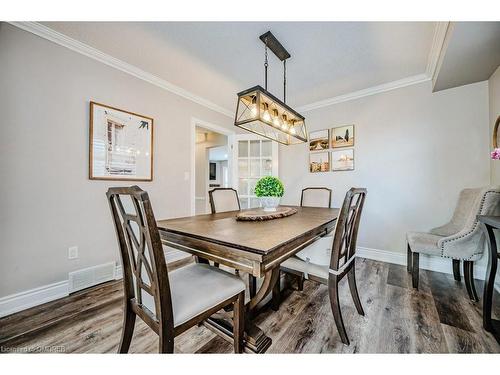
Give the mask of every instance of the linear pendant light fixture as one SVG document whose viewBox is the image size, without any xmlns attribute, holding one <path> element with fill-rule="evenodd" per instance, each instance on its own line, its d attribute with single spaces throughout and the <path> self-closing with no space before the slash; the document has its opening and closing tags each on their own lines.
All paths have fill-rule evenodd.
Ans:
<svg viewBox="0 0 500 375">
<path fill-rule="evenodd" d="M 286 104 L 286 60 L 291 56 L 270 31 L 269 31 L 259 37 L 265 45 L 265 89 L 258 85 L 238 93 L 238 100 L 235 119 L 235 126 L 239 127 L 285 145 L 295 144 L 307 142 L 307 131 L 305 123 L 305 118 Z M 282 101 L 267 91 L 267 74 L 268 62 L 267 55 L 268 47 L 283 63 L 284 70 L 283 89 L 283 101 Z"/>
</svg>

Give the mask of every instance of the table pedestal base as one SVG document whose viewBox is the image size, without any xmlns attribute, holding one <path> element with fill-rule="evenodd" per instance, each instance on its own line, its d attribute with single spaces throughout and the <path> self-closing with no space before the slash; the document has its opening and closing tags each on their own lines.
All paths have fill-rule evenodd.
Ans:
<svg viewBox="0 0 500 375">
<path fill-rule="evenodd" d="M 265 353 L 272 343 L 271 338 L 265 335 L 261 329 L 253 323 L 249 322 L 245 330 L 244 344 L 245 352 L 252 353 Z M 210 330 L 228 341 L 228 342 L 233 343 L 234 341 L 232 329 L 233 329 L 232 324 L 227 320 L 212 318 L 210 318 L 204 321 L 203 325 Z"/>
<path fill-rule="evenodd" d="M 252 322 L 252 318 L 258 313 L 260 304 L 270 292 L 277 281 L 279 277 L 279 267 L 266 272 L 262 284 L 257 292 L 246 305 L 245 328 L 245 334 L 244 341 L 245 351 L 251 353 L 265 353 L 272 343 L 272 339 L 266 335 L 261 329 Z M 233 326 L 229 316 L 221 312 L 205 320 L 203 325 L 221 337 L 232 343 L 234 342 L 233 335 Z"/>
</svg>

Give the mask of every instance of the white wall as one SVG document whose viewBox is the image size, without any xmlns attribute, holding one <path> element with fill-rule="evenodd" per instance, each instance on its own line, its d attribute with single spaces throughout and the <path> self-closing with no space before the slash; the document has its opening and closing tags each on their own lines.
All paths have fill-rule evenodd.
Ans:
<svg viewBox="0 0 500 375">
<path fill-rule="evenodd" d="M 326 186 L 333 189 L 334 206 L 340 206 L 346 191 L 352 186 L 367 187 L 368 194 L 358 240 L 358 246 L 396 252 L 405 252 L 405 232 L 412 230 L 423 231 L 446 222 L 450 217 L 460 190 L 466 187 L 488 185 L 490 181 L 488 131 L 488 86 L 486 82 L 475 84 L 431 94 L 430 83 L 416 85 L 339 104 L 305 113 L 306 121 L 309 131 L 335 127 L 346 124 L 355 124 L 355 171 L 319 173 L 312 174 L 308 172 L 308 145 L 280 147 L 280 174 L 286 189 L 283 203 L 298 204 L 301 189 L 306 186 Z"/>
<path fill-rule="evenodd" d="M 488 83 L 489 91 L 489 112 L 490 136 L 489 140 L 490 144 L 490 147 L 492 147 L 492 139 L 493 131 L 496 120 L 500 114 L 500 67 L 498 67 L 494 73 L 489 79 Z M 500 161 L 496 160 L 490 160 L 491 174 L 491 180 L 492 184 L 500 185 Z"/>
<path fill-rule="evenodd" d="M 155 126 L 154 153 L 154 182 L 137 184 L 149 192 L 157 219 L 190 215 L 190 181 L 184 179 L 185 172 L 190 171 L 190 126 L 192 117 L 230 128 L 233 124 L 231 119 L 103 64 L 4 23 L 0 23 L 0 106 L 2 135 L 0 139 L 0 208 L 0 297 L 32 288 L 67 279 L 69 271 L 119 259 L 117 243 L 105 195 L 107 188 L 114 185 L 129 185 L 123 182 L 89 181 L 88 176 L 88 139 L 89 101 L 92 100 L 153 117 Z M 67 260 L 68 246 L 79 246 L 80 259 Z"/>
</svg>

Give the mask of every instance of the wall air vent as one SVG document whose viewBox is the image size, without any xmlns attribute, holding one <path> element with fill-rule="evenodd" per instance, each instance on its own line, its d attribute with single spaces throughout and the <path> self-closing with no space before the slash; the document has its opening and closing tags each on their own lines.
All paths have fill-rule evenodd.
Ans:
<svg viewBox="0 0 500 375">
<path fill-rule="evenodd" d="M 71 293 L 96 285 L 115 279 L 115 261 L 79 270 L 69 273 L 69 293 Z"/>
</svg>

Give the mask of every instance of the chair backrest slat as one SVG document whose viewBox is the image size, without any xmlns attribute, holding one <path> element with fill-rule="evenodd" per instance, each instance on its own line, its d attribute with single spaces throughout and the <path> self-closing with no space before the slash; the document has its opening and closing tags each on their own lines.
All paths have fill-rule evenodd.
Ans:
<svg viewBox="0 0 500 375">
<path fill-rule="evenodd" d="M 300 206 L 307 207 L 320 207 L 331 208 L 331 202 L 332 190 L 328 188 L 324 187 L 307 187 L 302 190 L 301 197 Z"/>
<path fill-rule="evenodd" d="M 348 262 L 355 256 L 358 230 L 362 211 L 367 190 L 363 188 L 351 188 L 346 194 L 344 201 L 337 220 L 334 235 L 330 265 L 330 269 L 335 271 Z"/>
<path fill-rule="evenodd" d="M 126 303 L 133 303 L 148 316 L 153 315 L 157 322 L 167 330 L 171 330 L 173 339 L 173 317 L 171 296 L 168 277 L 168 272 L 165 260 L 161 241 L 151 204 L 147 193 L 137 186 L 127 187 L 109 188 L 107 196 L 114 222 L 119 245 L 123 268 L 124 288 Z M 125 199 L 132 203 L 124 206 Z M 127 209 L 134 211 L 127 213 Z"/>
<path fill-rule="evenodd" d="M 209 192 L 210 203 L 211 207 L 211 211 L 213 214 L 215 213 L 231 211 L 237 211 L 241 209 L 238 194 L 236 190 L 231 188 L 215 188 Z"/>
</svg>

